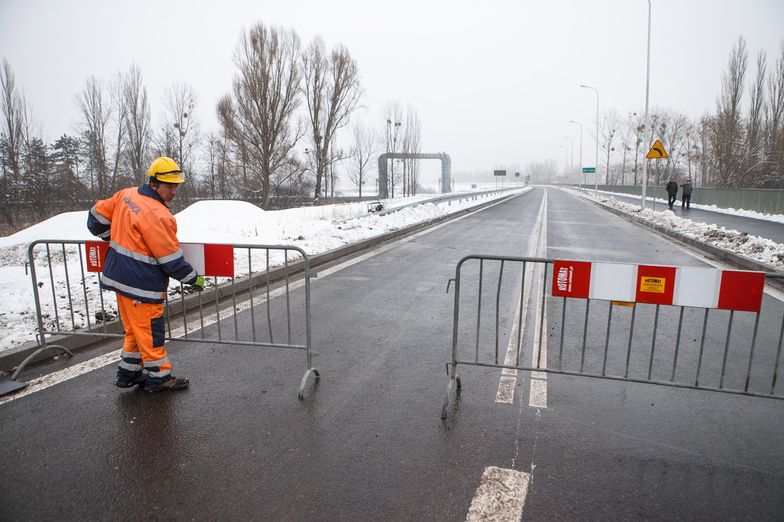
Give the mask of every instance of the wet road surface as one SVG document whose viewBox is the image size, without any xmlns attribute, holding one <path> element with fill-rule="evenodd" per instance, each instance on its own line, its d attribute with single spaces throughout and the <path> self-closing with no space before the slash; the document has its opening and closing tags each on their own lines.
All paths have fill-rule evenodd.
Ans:
<svg viewBox="0 0 784 522">
<path fill-rule="evenodd" d="M 109 365 L 0 406 L 0 454 L 4 463 L 0 478 L 0 519 L 47 520 L 153 518 L 297 520 L 464 520 L 488 465 L 517 471 L 530 477 L 522 519 L 776 519 L 784 510 L 781 486 L 784 481 L 784 401 L 554 375 L 548 377 L 546 407 L 529 407 L 529 376 L 518 376 L 514 404 L 495 403 L 500 371 L 486 368 L 461 369 L 463 388 L 456 408 L 443 423 L 439 416 L 447 385 L 445 365 L 450 360 L 453 295 L 444 292 L 459 259 L 468 254 L 528 255 L 536 245 L 535 232 L 545 190 L 539 189 L 380 249 L 378 253 L 331 273 L 325 267 L 312 283 L 313 341 L 322 377 L 301 402 L 295 395 L 306 362 L 300 353 L 231 346 L 170 343 L 175 372 L 191 378 L 192 388 L 180 393 L 152 395 L 113 387 L 114 367 Z M 548 189 L 545 244 L 547 256 L 702 266 L 700 259 L 658 236 L 561 191 Z M 507 331 L 516 303 L 501 303 Z M 781 312 L 781 303 L 766 295 L 770 306 Z M 242 316 L 239 327 L 248 329 L 250 321 Z"/>
</svg>

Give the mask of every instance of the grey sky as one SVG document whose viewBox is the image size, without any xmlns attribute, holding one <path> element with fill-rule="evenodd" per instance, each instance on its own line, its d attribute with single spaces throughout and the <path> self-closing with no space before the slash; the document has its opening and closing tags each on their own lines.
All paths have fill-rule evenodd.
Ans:
<svg viewBox="0 0 784 522">
<path fill-rule="evenodd" d="M 490 171 L 496 166 L 523 166 L 530 161 L 553 157 L 563 164 L 565 135 L 574 137 L 576 163 L 580 139 L 577 127 L 568 123 L 571 118 L 584 123 L 584 164 L 593 164 L 594 92 L 578 88 L 582 82 L 599 88 L 602 111 L 613 106 L 623 115 L 644 106 L 647 1 L 643 0 L 470 1 L 263 1 L 186 1 L 0 0 L 0 55 L 8 59 L 47 141 L 72 130 L 78 114 L 73 100 L 90 74 L 105 79 L 137 62 L 149 94 L 155 120 L 161 110 L 163 89 L 179 80 L 191 83 L 201 99 L 198 114 L 204 129 L 217 128 L 213 110 L 218 97 L 229 92 L 234 70 L 232 55 L 241 31 L 258 21 L 296 30 L 305 45 L 317 34 L 329 45 L 342 41 L 358 62 L 365 91 L 366 118 L 380 127 L 383 105 L 392 99 L 415 106 L 423 125 L 423 151 L 450 153 L 455 171 Z M 741 34 L 747 39 L 749 53 L 749 75 L 753 77 L 756 51 L 766 48 L 770 67 L 777 58 L 784 35 L 784 0 L 652 0 L 651 105 L 674 109 L 695 117 L 713 109 L 731 47 Z"/>
</svg>

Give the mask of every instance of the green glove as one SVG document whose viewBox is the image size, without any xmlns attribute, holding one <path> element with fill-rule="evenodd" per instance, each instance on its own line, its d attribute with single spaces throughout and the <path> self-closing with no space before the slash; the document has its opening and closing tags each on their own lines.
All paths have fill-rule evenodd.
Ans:
<svg viewBox="0 0 784 522">
<path fill-rule="evenodd" d="M 205 280 L 203 276 L 199 275 L 196 279 L 192 286 L 194 290 L 199 291 L 199 292 L 204 290 L 205 288 Z"/>
</svg>

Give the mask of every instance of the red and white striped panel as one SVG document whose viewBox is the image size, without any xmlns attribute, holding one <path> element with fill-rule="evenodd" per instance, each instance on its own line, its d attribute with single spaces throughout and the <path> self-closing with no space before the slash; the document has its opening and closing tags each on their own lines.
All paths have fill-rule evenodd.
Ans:
<svg viewBox="0 0 784 522">
<path fill-rule="evenodd" d="M 234 277 L 234 266 L 233 245 L 203 244 L 181 243 L 180 247 L 186 260 L 191 264 L 196 272 L 200 275 L 209 276 Z"/>
<path fill-rule="evenodd" d="M 234 277 L 233 245 L 193 244 L 184 243 L 180 245 L 185 258 L 199 275 L 209 276 Z M 85 244 L 87 272 L 102 272 L 105 260 L 109 247 L 109 243 L 104 241 L 87 241 Z"/>
<path fill-rule="evenodd" d="M 552 291 L 553 296 L 695 307 L 758 312 L 761 307 L 765 281 L 764 272 L 721 270 L 711 268 L 679 267 L 614 263 L 556 260 L 554 264 L 554 273 Z"/>
</svg>

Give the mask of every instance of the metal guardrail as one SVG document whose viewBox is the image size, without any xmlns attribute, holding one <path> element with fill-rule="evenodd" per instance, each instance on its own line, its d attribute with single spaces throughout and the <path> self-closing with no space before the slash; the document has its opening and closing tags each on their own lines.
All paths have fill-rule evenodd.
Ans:
<svg viewBox="0 0 784 522">
<path fill-rule="evenodd" d="M 179 282 L 170 285 L 165 304 L 166 341 L 250 346 L 305 351 L 306 370 L 299 387 L 298 396 L 301 400 L 310 375 L 318 380 L 320 373 L 313 363 L 311 332 L 310 269 L 308 255 L 296 246 L 232 244 L 236 277 L 207 277 L 207 288 L 202 292 L 191 292 Z M 69 349 L 61 345 L 47 343 L 47 337 L 66 335 L 102 338 L 124 336 L 116 306 L 108 305 L 107 291 L 100 288 L 98 273 L 86 271 L 85 241 L 39 240 L 30 244 L 28 254 L 38 327 L 36 337 L 39 347 L 16 368 L 12 380 L 43 351 L 54 350 L 73 356 Z M 45 267 L 48 277 L 38 278 L 38 267 Z M 304 287 L 303 295 L 293 293 L 299 287 Z"/>
<path fill-rule="evenodd" d="M 546 258 L 470 255 L 458 261 L 455 278 L 449 281 L 447 293 L 453 281 L 455 287 L 451 360 L 447 365 L 449 380 L 441 414 L 445 420 L 452 398 L 462 389 L 458 369 L 460 365 L 557 374 L 712 391 L 784 400 L 784 390 L 778 380 L 784 334 L 784 314 L 782 308 L 763 304 L 760 312 L 753 312 L 684 306 L 555 297 L 551 293 L 554 260 Z M 674 338 L 664 338 L 662 324 L 676 325 Z M 518 313 L 512 313 L 502 303 L 516 303 Z M 539 307 L 540 316 L 526 314 L 526 309 Z M 537 289 L 533 271 L 543 274 Z M 765 274 L 766 278 L 784 278 L 784 273 Z M 549 347 L 557 346 L 557 352 L 547 353 Z M 508 338 L 506 351 L 500 343 Z"/>
<path fill-rule="evenodd" d="M 384 210 L 344 219 L 336 220 L 335 223 L 341 224 L 356 219 L 371 216 L 382 216 L 398 212 L 407 208 L 411 208 L 430 203 L 436 204 L 444 202 L 448 202 L 455 201 L 459 202 L 464 199 L 467 200 L 475 200 L 480 197 L 484 197 L 493 194 L 521 190 L 525 186 L 518 186 L 513 188 L 495 189 L 472 192 L 452 193 L 445 195 L 409 203 L 397 207 L 385 208 Z"/>
</svg>

